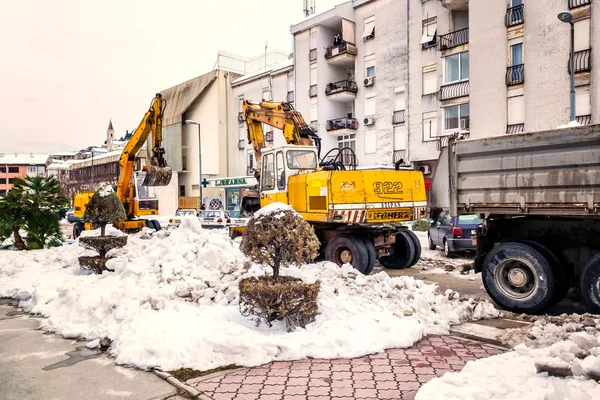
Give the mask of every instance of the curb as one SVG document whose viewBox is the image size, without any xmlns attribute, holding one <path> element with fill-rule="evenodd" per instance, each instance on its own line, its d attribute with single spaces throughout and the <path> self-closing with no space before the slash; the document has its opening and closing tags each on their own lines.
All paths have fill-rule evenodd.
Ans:
<svg viewBox="0 0 600 400">
<path fill-rule="evenodd" d="M 165 380 L 177 388 L 185 392 L 191 396 L 195 400 L 212 400 L 211 398 L 206 396 L 195 388 L 185 384 L 180 381 L 174 377 L 170 374 L 155 368 L 153 371 L 156 375 Z"/>
</svg>

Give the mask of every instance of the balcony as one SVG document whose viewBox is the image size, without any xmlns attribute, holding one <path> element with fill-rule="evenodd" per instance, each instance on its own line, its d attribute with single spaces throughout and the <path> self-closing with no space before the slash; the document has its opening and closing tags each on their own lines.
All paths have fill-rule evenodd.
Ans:
<svg viewBox="0 0 600 400">
<path fill-rule="evenodd" d="M 454 134 L 448 135 L 439 136 L 437 140 L 436 147 L 438 151 L 441 151 L 443 148 L 448 147 L 449 139 L 450 138 L 456 136 L 456 139 L 467 139 L 471 136 L 469 132 L 464 132 L 457 135 Z"/>
<path fill-rule="evenodd" d="M 294 91 L 288 91 L 287 96 L 287 102 L 290 103 L 294 102 Z"/>
<path fill-rule="evenodd" d="M 575 73 L 584 72 L 591 72 L 591 49 L 584 50 L 578 51 L 574 53 L 574 65 Z M 571 70 L 571 58 L 569 55 L 568 71 L 570 74 Z"/>
<path fill-rule="evenodd" d="M 580 123 L 582 125 L 590 125 L 591 123 L 591 115 L 582 115 L 576 117 L 576 121 Z"/>
<path fill-rule="evenodd" d="M 327 132 L 337 135 L 343 134 L 354 133 L 358 128 L 358 121 L 354 118 L 349 118 L 341 118 L 329 120 L 327 122 L 326 128 Z"/>
<path fill-rule="evenodd" d="M 317 97 L 318 92 L 317 89 L 317 85 L 311 85 L 309 89 L 309 96 L 310 98 Z"/>
<path fill-rule="evenodd" d="M 344 80 L 339 82 L 329 83 L 326 87 L 325 92 L 328 98 L 333 101 L 346 102 L 352 101 L 356 98 L 356 94 L 358 89 L 356 82 L 349 80 Z"/>
<path fill-rule="evenodd" d="M 521 64 L 513 66 L 508 66 L 506 74 L 506 85 L 511 86 L 520 84 L 524 83 L 524 64 Z"/>
<path fill-rule="evenodd" d="M 326 50 L 325 57 L 329 64 L 344 66 L 354 65 L 357 53 L 357 48 L 353 43 L 344 42 L 343 43 L 329 47 Z"/>
<path fill-rule="evenodd" d="M 515 134 L 524 132 L 524 123 L 517 123 L 519 124 L 515 124 L 507 125 L 506 135 L 507 134 Z"/>
<path fill-rule="evenodd" d="M 591 4 L 592 1 L 590 0 L 569 0 L 568 4 L 569 8 L 570 9 L 571 9 Z"/>
<path fill-rule="evenodd" d="M 469 43 L 469 28 L 465 28 L 463 29 L 439 36 L 438 41 L 438 50 L 442 51 L 463 45 Z"/>
<path fill-rule="evenodd" d="M 392 124 L 400 124 L 405 123 L 405 110 L 400 110 L 398 111 L 394 111 L 392 117 Z"/>
<path fill-rule="evenodd" d="M 457 98 L 467 96 L 469 95 L 470 88 L 469 81 L 464 81 L 460 82 L 446 85 L 440 87 L 439 94 L 439 100 L 443 101 Z"/>
<path fill-rule="evenodd" d="M 508 8 L 506 14 L 505 19 L 505 23 L 506 27 L 510 27 L 525 23 L 524 22 L 524 17 L 523 10 L 524 5 L 521 4 L 517 6 Z"/>
<path fill-rule="evenodd" d="M 467 0 L 441 0 L 443 6 L 449 10 L 467 10 L 469 1 Z"/>
<path fill-rule="evenodd" d="M 316 49 L 311 49 L 309 53 L 309 61 L 312 62 L 317 60 L 317 49 L 315 48 Z"/>
</svg>

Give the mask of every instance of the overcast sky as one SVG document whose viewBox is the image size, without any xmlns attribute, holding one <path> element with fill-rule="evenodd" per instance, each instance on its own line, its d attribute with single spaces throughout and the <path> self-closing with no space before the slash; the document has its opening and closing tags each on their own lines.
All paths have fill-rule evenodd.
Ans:
<svg viewBox="0 0 600 400">
<path fill-rule="evenodd" d="M 265 40 L 270 49 L 292 50 L 292 40 L 289 31 L 290 24 L 303 20 L 303 0 L 265 0 L 255 1 L 233 0 L 109 0 L 95 1 L 63 0 L 0 0 L 0 137 L 0 153 L 47 153 L 72 150 L 103 143 L 110 117 L 118 137 L 138 126 L 155 93 L 212 70 L 219 49 L 252 58 L 264 52 Z M 343 0 L 317 0 L 318 13 L 330 8 Z"/>
</svg>

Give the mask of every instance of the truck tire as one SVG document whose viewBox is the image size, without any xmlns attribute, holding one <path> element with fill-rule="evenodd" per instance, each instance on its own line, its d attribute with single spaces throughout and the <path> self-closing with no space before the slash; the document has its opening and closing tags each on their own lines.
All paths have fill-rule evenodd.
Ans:
<svg viewBox="0 0 600 400">
<path fill-rule="evenodd" d="M 363 241 L 360 238 L 343 234 L 341 234 L 336 236 L 328 242 L 325 252 L 325 256 L 326 260 L 331 261 L 341 266 L 346 263 L 350 263 L 353 267 L 363 274 L 366 273 L 369 263 L 369 256 L 367 248 Z"/>
<path fill-rule="evenodd" d="M 551 263 L 541 253 L 530 246 L 520 243 L 508 242 L 499 245 L 492 249 L 485 258 L 482 268 L 482 279 L 487 292 L 494 302 L 504 309 L 514 312 L 532 314 L 541 312 L 551 304 L 555 290 L 555 279 Z"/>
<path fill-rule="evenodd" d="M 364 275 L 369 275 L 372 271 L 374 267 L 377 260 L 376 251 L 373 243 L 370 238 L 366 237 L 363 237 L 362 240 L 363 241 L 367 251 L 368 255 L 368 259 L 369 259 L 367 267 L 364 273 Z"/>
<path fill-rule="evenodd" d="M 600 314 L 600 253 L 598 253 L 588 260 L 583 269 L 580 279 L 580 285 L 581 295 L 585 304 L 589 309 L 591 313 Z"/>
<path fill-rule="evenodd" d="M 549 261 L 553 271 L 555 279 L 555 291 L 550 306 L 554 305 L 560 302 L 566 295 L 570 287 L 570 280 L 569 276 L 565 271 L 561 262 L 553 252 L 543 245 L 536 242 L 526 240 L 521 242 L 533 248 L 539 252 Z"/>
<path fill-rule="evenodd" d="M 410 230 L 406 230 L 402 232 L 409 236 L 413 243 L 415 248 L 414 255 L 414 257 L 410 264 L 407 268 L 409 268 L 415 265 L 420 259 L 422 251 L 422 249 L 420 241 L 416 234 Z"/>
<path fill-rule="evenodd" d="M 394 253 L 390 256 L 384 256 L 379 259 L 379 261 L 385 268 L 392 269 L 403 269 L 409 267 L 415 256 L 415 246 L 411 238 L 402 231 L 396 235 L 396 242 L 394 245 Z"/>
<path fill-rule="evenodd" d="M 73 239 L 77 239 L 85 229 L 84 224 L 82 221 L 78 221 L 74 223 L 73 228 L 73 234 L 72 232 Z"/>
</svg>

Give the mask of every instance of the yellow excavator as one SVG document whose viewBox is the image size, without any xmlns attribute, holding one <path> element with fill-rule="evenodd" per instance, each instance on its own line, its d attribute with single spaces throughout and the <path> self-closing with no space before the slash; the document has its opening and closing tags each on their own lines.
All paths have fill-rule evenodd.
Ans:
<svg viewBox="0 0 600 400">
<path fill-rule="evenodd" d="M 127 220 L 114 224 L 115 228 L 128 232 L 138 231 L 146 226 L 157 230 L 161 228 L 158 220 L 147 218 L 158 215 L 158 200 L 148 196 L 148 186 L 165 186 L 169 184 L 172 176 L 172 169 L 168 166 L 164 157 L 165 152 L 162 146 L 162 118 L 167 103 L 159 92 L 153 99 L 149 109 L 125 146 L 119 160 L 120 171 L 116 188 L 116 193 L 122 202 L 126 212 Z M 95 229 L 93 223 L 84 220 L 85 210 L 95 191 L 88 191 L 74 195 L 74 217 L 81 219 L 73 225 L 73 239 L 77 238 L 83 230 Z M 142 171 L 136 172 L 135 169 L 138 159 L 137 155 L 147 140 L 152 131 L 152 141 L 151 155 L 147 165 L 142 167 Z"/>
<path fill-rule="evenodd" d="M 423 173 L 398 165 L 389 169 L 382 168 L 356 169 L 356 158 L 351 148 L 333 149 L 320 159 L 321 140 L 306 123 L 302 116 L 290 103 L 269 101 L 255 102 L 244 100 L 242 104 L 243 114 L 247 126 L 248 140 L 253 147 L 257 166 L 256 176 L 259 181 L 259 197 L 246 198 L 241 207 L 241 213 L 251 213 L 273 202 L 287 203 L 312 225 L 322 245 L 321 252 L 324 258 L 340 265 L 349 263 L 363 274 L 369 274 L 378 260 L 385 268 L 403 269 L 413 266 L 420 258 L 421 246 L 418 238 L 411 230 L 394 223 L 424 218 L 427 204 Z M 273 148 L 267 148 L 262 123 L 282 130 L 287 145 Z M 243 235 L 244 227 L 232 227 L 229 232 L 232 238 Z"/>
</svg>

